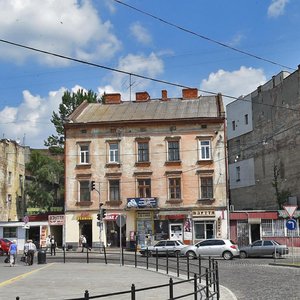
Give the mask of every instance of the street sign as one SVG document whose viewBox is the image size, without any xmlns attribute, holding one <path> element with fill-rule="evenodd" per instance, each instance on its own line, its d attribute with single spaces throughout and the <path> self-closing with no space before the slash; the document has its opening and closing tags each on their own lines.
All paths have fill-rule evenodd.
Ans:
<svg viewBox="0 0 300 300">
<path fill-rule="evenodd" d="M 116 220 L 117 225 L 121 228 L 122 227 L 126 224 L 126 219 L 123 215 L 119 215 Z"/>
<path fill-rule="evenodd" d="M 297 224 L 296 220 L 292 219 L 290 219 L 286 221 L 286 225 L 287 229 L 292 230 L 296 230 L 297 228 Z"/>
<path fill-rule="evenodd" d="M 283 207 L 288 214 L 290 218 L 292 218 L 294 214 L 297 209 L 298 206 L 296 205 L 285 205 L 287 206 L 283 206 Z"/>
</svg>

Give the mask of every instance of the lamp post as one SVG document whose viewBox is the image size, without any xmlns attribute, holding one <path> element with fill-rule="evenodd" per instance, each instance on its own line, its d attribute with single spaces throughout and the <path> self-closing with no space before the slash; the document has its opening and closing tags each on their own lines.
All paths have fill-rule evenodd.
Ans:
<svg viewBox="0 0 300 300">
<path fill-rule="evenodd" d="M 90 185 L 91 191 L 94 190 L 98 193 L 99 199 L 99 210 L 97 216 L 99 216 L 99 237 L 100 251 L 101 253 L 101 247 L 103 247 L 102 238 L 102 233 L 103 221 L 103 217 L 101 208 L 103 205 L 103 203 L 101 203 L 100 188 L 100 181 L 99 183 L 99 187 L 97 190 L 95 186 L 95 181 L 91 181 Z"/>
</svg>

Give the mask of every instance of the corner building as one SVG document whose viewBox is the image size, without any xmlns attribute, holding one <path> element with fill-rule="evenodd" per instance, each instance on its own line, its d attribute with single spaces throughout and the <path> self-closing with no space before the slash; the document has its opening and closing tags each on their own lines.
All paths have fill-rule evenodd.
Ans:
<svg viewBox="0 0 300 300">
<path fill-rule="evenodd" d="M 225 118 L 222 96 L 198 96 L 198 89 L 182 89 L 182 98 L 168 98 L 167 91 L 163 90 L 161 99 L 151 99 L 147 92 L 137 92 L 135 101 L 122 101 L 120 94 L 104 94 L 104 104 L 83 102 L 70 116 L 65 125 L 65 162 L 66 166 L 65 203 L 65 244 L 78 246 L 80 234 L 86 235 L 88 244 L 94 247 L 103 243 L 107 246 L 120 246 L 120 241 L 128 248 L 152 244 L 161 239 L 178 239 L 188 244 L 207 238 L 218 237 L 226 238 L 228 218 L 227 209 L 226 171 Z M 121 214 L 127 222 L 121 229 L 121 238 L 118 223 Z M 102 221 L 96 220 L 101 208 L 107 211 Z M 91 181 L 95 181 L 95 190 L 90 190 Z"/>
</svg>

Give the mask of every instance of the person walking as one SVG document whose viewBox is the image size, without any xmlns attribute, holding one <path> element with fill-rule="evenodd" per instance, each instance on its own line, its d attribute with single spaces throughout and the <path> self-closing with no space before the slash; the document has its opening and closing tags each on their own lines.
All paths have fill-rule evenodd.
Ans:
<svg viewBox="0 0 300 300">
<path fill-rule="evenodd" d="M 56 256 L 56 250 L 57 244 L 55 239 L 53 235 L 50 240 L 51 248 L 51 257 L 52 255 Z"/>
<path fill-rule="evenodd" d="M 51 244 L 50 239 L 51 241 L 51 237 L 49 234 L 46 239 L 46 252 L 49 251 L 47 250 L 51 248 Z"/>
<path fill-rule="evenodd" d="M 26 257 L 27 255 L 27 264 L 29 265 L 33 265 L 34 255 L 36 251 L 36 247 L 32 240 L 30 239 L 28 239 L 24 246 L 24 253 Z"/>
<path fill-rule="evenodd" d="M 82 251 L 80 252 L 84 252 L 84 248 L 88 247 L 87 246 L 87 240 L 85 236 L 83 235 L 82 234 L 81 239 Z"/>
<path fill-rule="evenodd" d="M 9 257 L 10 267 L 13 266 L 15 266 L 17 252 L 17 248 L 16 239 L 15 241 L 14 239 L 10 245 L 9 250 L 8 254 L 9 252 Z"/>
</svg>

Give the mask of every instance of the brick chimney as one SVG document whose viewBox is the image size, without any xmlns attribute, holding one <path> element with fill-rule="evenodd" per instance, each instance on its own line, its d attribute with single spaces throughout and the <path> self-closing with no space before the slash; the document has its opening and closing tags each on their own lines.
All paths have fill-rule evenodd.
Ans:
<svg viewBox="0 0 300 300">
<path fill-rule="evenodd" d="M 104 103 L 107 104 L 120 104 L 121 102 L 121 94 L 119 93 L 113 93 L 109 94 L 104 94 Z"/>
<path fill-rule="evenodd" d="M 161 100 L 163 101 L 167 101 L 168 100 L 167 91 L 168 90 L 162 90 L 162 96 Z"/>
<path fill-rule="evenodd" d="M 150 94 L 149 96 L 148 92 L 137 92 L 136 95 L 136 102 L 144 102 L 149 100 L 150 98 Z"/>
<path fill-rule="evenodd" d="M 198 89 L 196 88 L 188 88 L 186 89 L 182 89 L 182 99 L 194 99 L 198 98 Z"/>
</svg>

